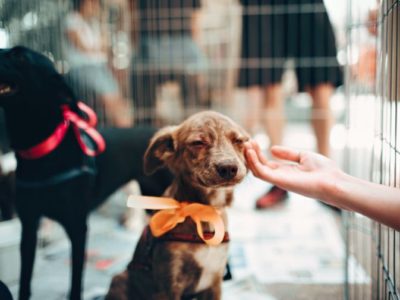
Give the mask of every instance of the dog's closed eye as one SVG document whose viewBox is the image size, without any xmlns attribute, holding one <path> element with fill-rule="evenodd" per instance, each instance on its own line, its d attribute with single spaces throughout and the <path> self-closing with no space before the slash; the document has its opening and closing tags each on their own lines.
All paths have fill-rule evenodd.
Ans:
<svg viewBox="0 0 400 300">
<path fill-rule="evenodd" d="M 242 145 L 244 142 L 244 140 L 240 138 L 233 138 L 232 143 L 236 145 Z"/>
<path fill-rule="evenodd" d="M 193 148 L 197 148 L 198 149 L 206 147 L 210 144 L 204 140 L 195 140 L 190 142 L 189 141 L 189 146 Z"/>
<path fill-rule="evenodd" d="M 246 136 L 236 136 L 236 135 L 231 138 L 231 140 L 232 144 L 238 146 L 243 146 L 245 142 L 249 140 L 250 139 Z"/>
</svg>

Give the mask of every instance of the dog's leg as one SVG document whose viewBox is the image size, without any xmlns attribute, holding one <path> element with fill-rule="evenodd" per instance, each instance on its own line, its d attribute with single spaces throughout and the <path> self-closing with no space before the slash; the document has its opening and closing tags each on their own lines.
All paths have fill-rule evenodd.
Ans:
<svg viewBox="0 0 400 300">
<path fill-rule="evenodd" d="M 151 299 L 158 300 L 181 300 L 185 286 L 179 283 L 182 283 L 174 279 L 172 282 L 175 282 L 176 284 L 169 283 L 171 278 L 166 279 L 163 281 L 158 281 L 162 278 L 157 279 L 156 277 L 156 291 L 153 295 Z"/>
<path fill-rule="evenodd" d="M 157 293 L 153 295 L 152 300 L 181 300 L 182 298 L 180 294 L 170 293 L 160 292 L 162 293 Z"/>
<path fill-rule="evenodd" d="M 212 287 L 204 291 L 199 294 L 198 295 L 196 299 L 199 300 L 220 300 L 221 298 L 221 288 L 222 290 L 221 282 L 221 278 L 217 278 L 212 286 Z"/>
<path fill-rule="evenodd" d="M 29 299 L 31 293 L 30 286 L 32 275 L 34 263 L 35 255 L 37 240 L 37 232 L 39 221 L 39 217 L 36 218 L 31 216 L 29 219 L 25 218 L 21 218 L 22 228 L 22 234 L 20 247 L 21 259 L 21 271 L 20 278 L 19 299 L 22 300 Z"/>
<path fill-rule="evenodd" d="M 85 251 L 86 237 L 87 227 L 86 220 L 86 216 L 84 217 L 77 217 L 77 219 L 73 220 L 73 223 L 65 225 L 66 232 L 69 237 L 71 242 L 72 258 L 72 276 L 71 281 L 70 300 L 81 300 L 82 282 L 82 277 L 84 261 Z"/>
</svg>

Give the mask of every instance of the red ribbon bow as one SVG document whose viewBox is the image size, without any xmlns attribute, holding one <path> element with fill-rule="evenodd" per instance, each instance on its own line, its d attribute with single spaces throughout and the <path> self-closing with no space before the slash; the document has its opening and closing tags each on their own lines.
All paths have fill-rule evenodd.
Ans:
<svg viewBox="0 0 400 300">
<path fill-rule="evenodd" d="M 25 159 L 38 159 L 50 153 L 59 146 L 59 145 L 63 140 L 68 130 L 69 126 L 72 126 L 77 140 L 80 147 L 85 154 L 89 156 L 96 156 L 104 151 L 106 146 L 103 138 L 98 131 L 94 128 L 97 123 L 97 119 L 96 115 L 90 107 L 81 102 L 78 102 L 78 107 L 87 115 L 87 120 L 83 119 L 79 115 L 72 111 L 68 105 L 61 106 L 63 115 L 63 120 L 56 128 L 50 136 L 40 143 L 28 149 L 18 151 L 19 156 Z M 91 149 L 83 142 L 80 130 L 83 130 L 96 144 L 96 150 Z"/>
</svg>

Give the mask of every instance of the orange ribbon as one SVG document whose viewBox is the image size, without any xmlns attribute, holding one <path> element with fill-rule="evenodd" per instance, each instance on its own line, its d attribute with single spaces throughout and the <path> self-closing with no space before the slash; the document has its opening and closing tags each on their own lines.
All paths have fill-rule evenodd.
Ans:
<svg viewBox="0 0 400 300">
<path fill-rule="evenodd" d="M 136 196 L 130 196 L 128 199 L 127 206 L 131 207 L 155 210 L 160 210 L 152 216 L 149 224 L 152 233 L 156 238 L 175 228 L 179 223 L 183 223 L 187 217 L 191 217 L 196 224 L 197 232 L 201 239 L 208 245 L 218 245 L 223 241 L 225 233 L 225 227 L 221 216 L 217 209 L 211 206 L 197 203 L 179 202 L 172 198 L 160 197 Z M 203 229 L 201 223 L 206 222 L 211 224 L 214 229 L 214 236 L 209 239 L 205 239 Z"/>
</svg>

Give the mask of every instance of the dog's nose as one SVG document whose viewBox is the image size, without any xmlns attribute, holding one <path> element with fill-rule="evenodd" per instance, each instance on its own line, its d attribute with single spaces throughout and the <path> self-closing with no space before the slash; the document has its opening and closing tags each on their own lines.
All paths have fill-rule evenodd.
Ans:
<svg viewBox="0 0 400 300">
<path fill-rule="evenodd" d="M 219 175 L 224 179 L 231 179 L 235 177 L 237 173 L 238 169 L 237 165 L 230 163 L 229 164 L 225 163 L 226 164 L 220 164 L 216 165 L 216 168 Z"/>
</svg>

